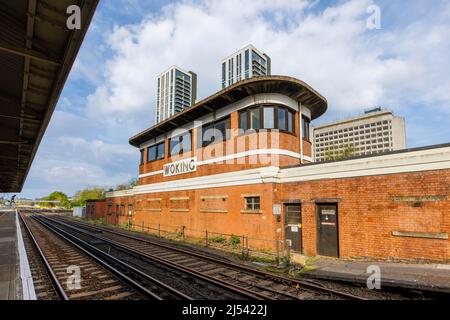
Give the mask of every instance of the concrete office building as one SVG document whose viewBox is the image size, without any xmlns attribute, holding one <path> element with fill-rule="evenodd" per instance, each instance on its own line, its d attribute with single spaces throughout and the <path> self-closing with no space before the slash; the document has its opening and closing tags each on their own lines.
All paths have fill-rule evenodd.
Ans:
<svg viewBox="0 0 450 320">
<path fill-rule="evenodd" d="M 195 103 L 197 91 L 197 75 L 191 71 L 186 71 L 176 66 L 172 66 L 167 70 L 159 75 L 157 86 L 157 96 L 156 113 L 155 117 L 157 123 L 172 116 L 177 113 L 191 106 Z"/>
<path fill-rule="evenodd" d="M 405 149 L 406 145 L 405 120 L 401 117 L 394 116 L 392 111 L 376 108 L 368 111 L 363 115 L 329 123 L 313 127 L 314 157 L 317 162 L 328 160 L 341 153 L 346 149 L 350 151 L 353 156 L 357 156 L 374 154 Z"/>
<path fill-rule="evenodd" d="M 257 76 L 266 76 L 271 75 L 271 60 L 269 56 L 259 51 L 253 45 L 249 45 L 222 60 L 222 89 L 242 80 Z"/>
</svg>

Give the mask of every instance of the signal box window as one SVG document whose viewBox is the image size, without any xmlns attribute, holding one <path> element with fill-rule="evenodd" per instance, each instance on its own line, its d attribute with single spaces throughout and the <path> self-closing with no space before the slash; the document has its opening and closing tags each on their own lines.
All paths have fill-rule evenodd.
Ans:
<svg viewBox="0 0 450 320">
<path fill-rule="evenodd" d="M 188 132 L 184 134 L 170 139 L 170 154 L 171 156 L 180 154 L 189 151 L 191 151 L 192 147 L 192 138 L 190 130 L 189 132 Z"/>
<path fill-rule="evenodd" d="M 150 147 L 149 146 L 147 153 L 147 161 L 150 162 L 157 160 L 164 159 L 165 154 L 164 149 L 164 142 Z"/>
<path fill-rule="evenodd" d="M 260 210 L 260 197 L 245 197 L 245 209 L 248 210 Z"/>
<path fill-rule="evenodd" d="M 202 133 L 201 140 L 199 146 L 205 147 L 210 144 L 216 142 L 225 141 L 223 140 L 229 139 L 229 131 L 231 126 L 230 123 L 230 117 L 226 117 L 226 118 L 204 126 L 202 128 Z"/>
<path fill-rule="evenodd" d="M 141 149 L 140 152 L 140 163 L 141 165 L 144 164 L 144 149 Z"/>
<path fill-rule="evenodd" d="M 253 107 L 244 110 L 239 113 L 239 128 L 245 131 L 249 129 L 266 129 L 270 130 L 277 129 L 280 131 L 295 134 L 295 126 L 294 111 L 284 106 L 272 105 L 261 105 L 263 106 Z"/>
</svg>

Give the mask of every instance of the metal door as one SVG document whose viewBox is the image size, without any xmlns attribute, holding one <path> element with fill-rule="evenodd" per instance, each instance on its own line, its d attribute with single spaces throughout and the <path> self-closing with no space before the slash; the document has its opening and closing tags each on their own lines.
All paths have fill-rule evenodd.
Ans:
<svg viewBox="0 0 450 320">
<path fill-rule="evenodd" d="M 285 204 L 285 243 L 290 243 L 291 251 L 302 252 L 302 233 L 301 226 L 302 228 L 301 221 L 301 204 Z"/>
<path fill-rule="evenodd" d="M 339 257 L 338 232 L 338 217 L 337 204 L 317 204 L 317 251 L 319 255 L 335 257 Z"/>
</svg>

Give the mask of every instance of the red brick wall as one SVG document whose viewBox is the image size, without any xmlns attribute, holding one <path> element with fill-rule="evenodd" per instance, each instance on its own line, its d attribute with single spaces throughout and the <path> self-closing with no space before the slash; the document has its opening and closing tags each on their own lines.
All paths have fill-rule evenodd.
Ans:
<svg viewBox="0 0 450 320">
<path fill-rule="evenodd" d="M 100 219 L 105 217 L 106 211 L 106 200 L 87 200 L 86 203 L 86 214 L 89 219 Z"/>
<path fill-rule="evenodd" d="M 131 216 L 128 215 L 129 205 L 131 205 L 133 215 L 134 211 L 134 200 L 135 200 L 134 196 L 130 196 L 126 197 L 107 198 L 105 210 L 106 214 L 105 216 L 108 223 L 115 224 L 119 225 L 127 222 L 127 220 L 132 218 L 132 214 Z M 120 208 L 123 204 L 123 215 L 120 214 Z"/>
<path fill-rule="evenodd" d="M 444 261 L 450 259 L 450 249 L 449 240 L 429 239 L 393 236 L 392 231 L 428 232 L 433 233 L 450 233 L 450 170 L 435 171 L 328 180 L 323 180 L 285 184 L 280 187 L 281 199 L 302 199 L 303 239 L 304 252 L 309 255 L 316 255 L 316 205 L 313 199 L 324 198 L 339 198 L 338 208 L 340 257 L 368 257 L 422 259 Z M 434 201 L 424 201 L 424 196 L 428 196 Z M 422 196 L 416 199 L 421 201 L 406 201 Z"/>
<path fill-rule="evenodd" d="M 181 230 L 181 226 L 186 226 L 186 236 L 204 237 L 205 229 L 209 232 L 211 237 L 216 236 L 212 232 L 231 234 L 240 236 L 244 235 L 254 239 L 274 239 L 275 225 L 272 213 L 272 197 L 273 193 L 271 184 L 255 185 L 205 189 L 135 195 L 135 209 L 132 222 L 140 227 L 143 221 L 146 227 L 157 228 L 160 223 L 161 229 L 169 231 Z M 244 196 L 261 196 L 261 210 L 257 212 L 248 212 L 244 210 Z M 250 245 L 271 249 L 275 248 L 274 242 L 249 241 Z"/>
<path fill-rule="evenodd" d="M 278 227 L 281 231 L 279 238 L 283 238 L 283 217 L 280 222 L 276 222 L 272 213 L 272 204 L 296 200 L 302 200 L 302 239 L 305 255 L 316 255 L 316 199 L 335 199 L 338 203 L 339 243 L 340 257 L 369 257 L 450 261 L 450 240 L 429 239 L 393 236 L 391 231 L 400 231 L 438 233 L 450 233 L 450 170 L 422 172 L 321 180 L 283 184 L 266 184 L 157 193 L 110 199 L 115 213 L 115 204 L 134 203 L 134 213 L 131 218 L 134 224 L 157 225 L 183 226 L 201 233 L 205 230 L 275 240 Z M 256 194 L 261 196 L 261 214 L 252 214 L 242 213 L 244 194 Z M 273 248 L 273 243 L 260 241 L 253 244 L 262 248 Z M 211 198 L 211 196 L 227 196 L 227 201 Z M 226 210 L 226 212 L 205 212 L 206 209 L 215 210 Z M 125 222 L 128 216 L 119 217 L 119 223 Z"/>
</svg>

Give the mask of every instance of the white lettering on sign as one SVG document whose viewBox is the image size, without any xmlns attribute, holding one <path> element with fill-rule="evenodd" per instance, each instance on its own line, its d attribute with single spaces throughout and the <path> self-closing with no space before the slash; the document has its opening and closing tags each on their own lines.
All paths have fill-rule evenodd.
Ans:
<svg viewBox="0 0 450 320">
<path fill-rule="evenodd" d="M 298 226 L 291 226 L 291 232 L 298 232 Z"/>
<path fill-rule="evenodd" d="M 335 210 L 329 209 L 327 210 L 325 209 L 320 212 L 324 215 L 335 215 Z"/>
<path fill-rule="evenodd" d="M 191 172 L 195 172 L 197 169 L 197 159 L 198 158 L 194 157 L 192 158 L 184 159 L 167 164 L 164 165 L 163 170 L 163 175 L 166 176 L 172 176 Z"/>
</svg>

